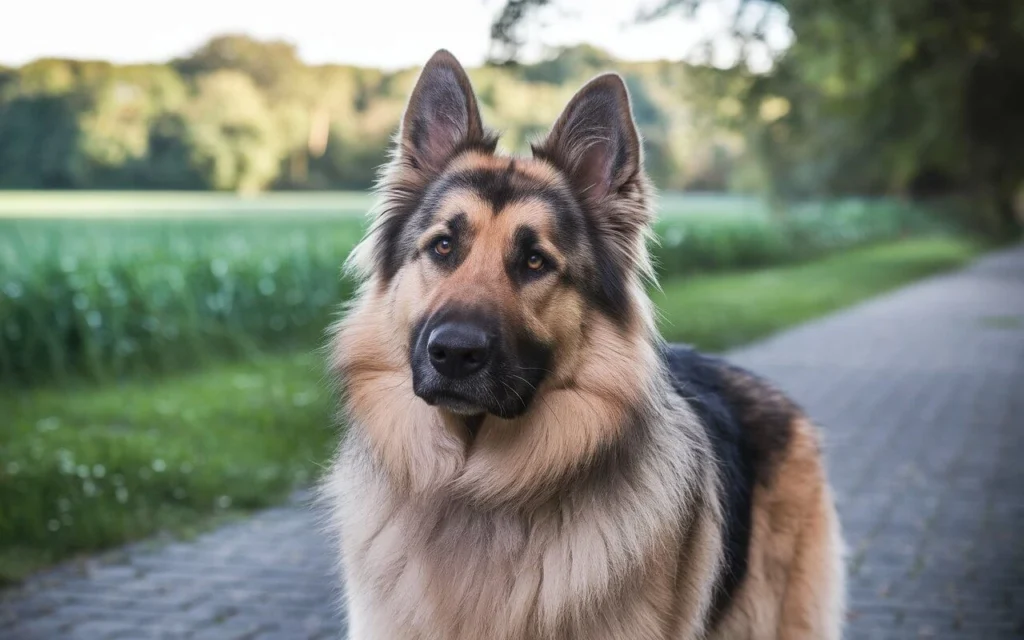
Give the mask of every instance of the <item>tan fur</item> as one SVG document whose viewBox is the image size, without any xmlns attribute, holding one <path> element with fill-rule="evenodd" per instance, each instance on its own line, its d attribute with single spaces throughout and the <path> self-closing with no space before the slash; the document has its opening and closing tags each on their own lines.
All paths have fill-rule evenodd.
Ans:
<svg viewBox="0 0 1024 640">
<path fill-rule="evenodd" d="M 448 170 L 453 171 L 474 168 L 484 168 L 498 170 L 504 170 L 508 165 L 509 157 L 486 154 L 478 152 L 468 152 L 457 158 L 449 165 Z M 516 157 L 516 170 L 541 183 L 558 184 L 563 178 L 549 164 L 528 158 Z"/>
<path fill-rule="evenodd" d="M 735 597 L 735 603 L 714 636 L 723 640 L 734 638 L 757 640 L 836 640 L 840 638 L 844 615 L 844 592 L 845 570 L 842 560 L 844 551 L 836 512 L 821 462 L 815 429 L 804 419 L 793 424 L 793 439 L 771 485 L 755 487 L 753 527 L 748 575 Z"/>
<path fill-rule="evenodd" d="M 567 189 L 565 177 L 548 161 L 505 157 L 472 148 L 431 166 L 409 160 L 417 143 L 400 135 L 395 159 L 383 178 L 382 203 L 374 229 L 350 260 L 363 284 L 344 319 L 333 330 L 330 365 L 345 389 L 344 417 L 349 429 L 322 487 L 342 559 L 350 639 L 495 640 L 627 639 L 650 640 L 839 638 L 843 608 L 841 541 L 813 427 L 797 419 L 769 474 L 755 485 L 749 569 L 720 621 L 711 628 L 714 589 L 724 561 L 723 520 L 717 464 L 707 432 L 687 402 L 672 387 L 660 355 L 645 279 L 651 273 L 645 238 L 651 222 L 650 187 L 642 173 L 614 175 L 605 196 L 586 195 L 599 232 L 615 238 L 611 258 L 629 269 L 625 289 L 630 315 L 620 322 L 599 313 L 564 278 L 542 278 L 527 286 L 513 286 L 504 266 L 519 225 L 530 225 L 546 255 L 567 262 L 553 238 L 555 213 L 542 198 L 514 200 L 497 212 L 477 192 L 456 187 L 441 195 L 430 227 L 409 240 L 417 251 L 426 253 L 453 216 L 464 216 L 472 240 L 457 268 L 446 270 L 428 258 L 408 260 L 385 279 L 373 254 L 376 235 L 393 216 L 405 215 L 415 192 L 443 173 L 479 169 L 514 172 L 543 184 Z M 411 330 L 418 320 L 452 304 L 485 307 L 554 348 L 550 366 L 525 413 L 509 420 L 487 415 L 472 434 L 464 418 L 427 404 L 414 394 L 409 357 Z M 470 120 L 460 126 L 471 140 L 484 140 L 474 98 L 465 98 Z M 456 76 L 463 91 L 469 84 L 448 54 L 437 54 L 442 80 Z M 412 100 L 445 100 L 459 107 L 456 97 L 418 86 Z M 442 136 L 422 144 L 431 154 L 457 142 Z M 572 163 L 586 163 L 586 148 L 561 150 Z M 621 82 L 602 77 L 594 83 L 625 96 Z M 558 153 L 558 134 L 573 120 L 565 115 L 555 126 L 551 144 Z M 740 380 L 756 403 L 760 389 L 746 378 Z M 420 123 L 407 113 L 402 129 Z M 771 410 L 784 403 L 764 397 Z"/>
</svg>

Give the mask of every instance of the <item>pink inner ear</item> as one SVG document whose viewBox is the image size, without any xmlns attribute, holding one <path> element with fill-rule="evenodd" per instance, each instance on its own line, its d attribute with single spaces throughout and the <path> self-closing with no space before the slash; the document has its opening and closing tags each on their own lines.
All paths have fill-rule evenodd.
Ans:
<svg viewBox="0 0 1024 640">
<path fill-rule="evenodd" d="M 467 88 L 462 85 L 457 70 L 436 63 L 425 69 L 408 107 L 403 132 L 403 144 L 421 166 L 431 171 L 439 171 L 451 154 L 470 135 L 471 119 L 470 109 L 474 109 L 472 97 L 466 94 Z"/>
<path fill-rule="evenodd" d="M 441 165 L 466 136 L 466 130 L 462 122 L 465 118 L 464 111 L 453 104 L 445 103 L 432 113 L 428 115 L 427 131 L 422 152 L 434 168 Z M 460 113 L 451 113 L 455 111 Z"/>
<path fill-rule="evenodd" d="M 575 172 L 577 176 L 579 190 L 588 198 L 603 198 L 610 192 L 612 181 L 612 169 L 615 153 L 611 148 L 611 142 L 603 140 L 595 140 L 588 147 L 578 162 Z"/>
</svg>

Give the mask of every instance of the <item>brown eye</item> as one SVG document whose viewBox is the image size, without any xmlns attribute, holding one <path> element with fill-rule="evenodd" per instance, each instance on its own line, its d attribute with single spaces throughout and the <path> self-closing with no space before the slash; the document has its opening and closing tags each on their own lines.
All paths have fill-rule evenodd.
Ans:
<svg viewBox="0 0 1024 640">
<path fill-rule="evenodd" d="M 453 244 L 451 238 L 447 237 L 443 237 L 434 242 L 434 250 L 438 255 L 445 256 L 449 254 L 452 250 Z"/>
<path fill-rule="evenodd" d="M 537 253 L 533 253 L 528 256 L 526 264 L 528 268 L 535 271 L 539 270 L 544 267 L 545 262 L 543 256 Z"/>
</svg>

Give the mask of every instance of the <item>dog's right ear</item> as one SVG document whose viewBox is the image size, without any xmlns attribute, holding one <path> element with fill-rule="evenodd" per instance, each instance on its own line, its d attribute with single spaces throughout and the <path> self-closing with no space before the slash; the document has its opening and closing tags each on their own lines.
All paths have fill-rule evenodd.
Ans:
<svg viewBox="0 0 1024 640">
<path fill-rule="evenodd" d="M 399 140 L 401 157 L 414 169 L 432 176 L 440 173 L 447 162 L 455 153 L 475 143 L 484 143 L 485 134 L 472 86 L 464 69 L 452 54 L 442 48 L 433 55 L 422 70 L 411 96 L 403 118 Z"/>
<path fill-rule="evenodd" d="M 570 101 L 543 143 L 534 147 L 534 155 L 549 160 L 566 172 L 581 199 L 593 205 L 600 205 L 610 196 L 614 196 L 624 184 L 634 179 L 642 169 L 642 156 L 639 135 L 633 118 L 628 91 L 622 78 L 618 74 L 608 73 L 599 76 L 587 83 Z"/>
</svg>

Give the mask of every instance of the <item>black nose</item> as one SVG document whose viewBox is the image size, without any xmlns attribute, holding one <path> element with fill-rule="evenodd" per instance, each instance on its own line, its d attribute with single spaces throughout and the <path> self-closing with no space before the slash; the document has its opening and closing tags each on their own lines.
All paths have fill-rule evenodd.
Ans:
<svg viewBox="0 0 1024 640">
<path fill-rule="evenodd" d="M 490 358 L 492 341 L 487 332 L 478 326 L 464 322 L 446 322 L 432 330 L 427 340 L 427 351 L 433 367 L 442 375 L 451 378 L 460 378 L 468 376 L 482 369 Z"/>
</svg>

